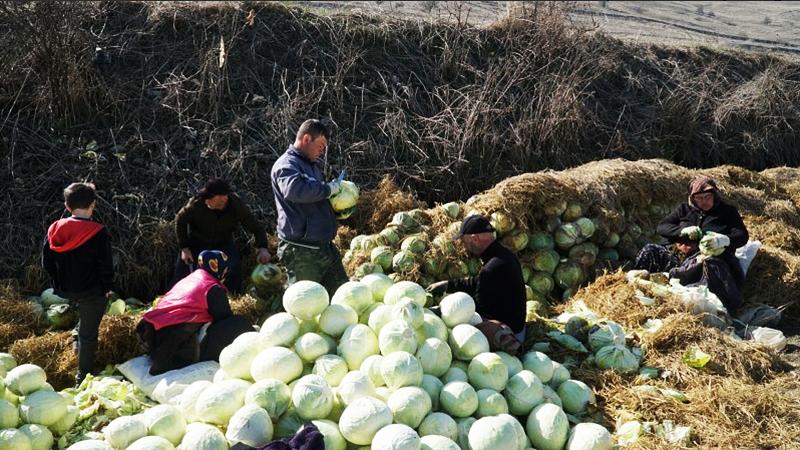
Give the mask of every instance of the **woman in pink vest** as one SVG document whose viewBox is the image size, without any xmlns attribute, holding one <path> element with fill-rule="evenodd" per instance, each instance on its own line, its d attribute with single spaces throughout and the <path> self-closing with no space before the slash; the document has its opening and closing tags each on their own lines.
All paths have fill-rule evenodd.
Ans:
<svg viewBox="0 0 800 450">
<path fill-rule="evenodd" d="M 227 295 L 227 291 L 223 284 L 229 268 L 229 258 L 224 252 L 217 250 L 205 250 L 198 255 L 198 268 L 173 286 L 158 302 L 156 306 L 146 312 L 137 326 L 137 334 L 143 346 L 152 359 L 150 374 L 155 375 L 190 365 L 199 361 L 217 360 L 222 349 L 229 344 L 239 335 L 254 329 L 246 318 L 232 313 Z"/>
</svg>

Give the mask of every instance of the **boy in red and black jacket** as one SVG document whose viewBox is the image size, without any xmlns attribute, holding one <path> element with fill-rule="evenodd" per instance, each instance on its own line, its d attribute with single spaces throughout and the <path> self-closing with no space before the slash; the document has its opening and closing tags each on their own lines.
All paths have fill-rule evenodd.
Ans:
<svg viewBox="0 0 800 450">
<path fill-rule="evenodd" d="M 113 281 L 113 267 L 109 233 L 103 225 L 90 219 L 97 203 L 94 185 L 87 183 L 72 183 L 64 191 L 65 205 L 71 216 L 52 223 L 48 229 L 42 252 L 42 263 L 51 278 L 53 287 L 56 294 L 68 299 L 77 306 L 79 318 L 77 339 L 78 369 L 76 380 L 80 384 L 85 376 L 92 371 L 97 346 L 99 326 L 106 308 Z"/>
</svg>

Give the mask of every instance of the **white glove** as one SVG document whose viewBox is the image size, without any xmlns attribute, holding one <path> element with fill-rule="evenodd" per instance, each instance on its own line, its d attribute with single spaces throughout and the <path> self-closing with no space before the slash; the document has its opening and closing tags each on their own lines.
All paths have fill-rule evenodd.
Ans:
<svg viewBox="0 0 800 450">
<path fill-rule="evenodd" d="M 685 237 L 691 240 L 700 240 L 703 235 L 701 228 L 697 226 L 691 226 L 685 227 L 680 231 L 680 237 Z"/>
<path fill-rule="evenodd" d="M 327 184 L 330 189 L 330 194 L 329 198 L 339 193 L 341 189 L 341 182 L 337 180 L 334 180 L 327 183 Z"/>
<path fill-rule="evenodd" d="M 707 232 L 700 241 L 699 247 L 701 252 L 702 253 L 709 256 L 717 256 L 723 253 L 726 248 L 730 245 L 730 240 L 728 236 L 722 234 L 711 232 Z"/>
</svg>

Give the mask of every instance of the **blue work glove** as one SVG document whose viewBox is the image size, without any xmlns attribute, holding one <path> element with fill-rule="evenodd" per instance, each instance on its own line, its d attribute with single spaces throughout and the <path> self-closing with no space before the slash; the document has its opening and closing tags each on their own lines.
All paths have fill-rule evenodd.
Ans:
<svg viewBox="0 0 800 450">
<path fill-rule="evenodd" d="M 333 180 L 329 182 L 328 181 L 327 185 L 330 189 L 330 193 L 329 197 L 331 197 L 339 193 L 341 189 L 341 181 L 339 180 Z"/>
</svg>

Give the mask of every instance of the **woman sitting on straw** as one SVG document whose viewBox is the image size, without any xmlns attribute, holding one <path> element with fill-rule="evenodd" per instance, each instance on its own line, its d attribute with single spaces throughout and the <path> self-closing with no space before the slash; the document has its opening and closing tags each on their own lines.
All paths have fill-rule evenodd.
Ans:
<svg viewBox="0 0 800 450">
<path fill-rule="evenodd" d="M 225 288 L 223 284 L 229 268 L 229 258 L 224 252 L 217 250 L 205 250 L 198 255 L 198 268 L 180 281 L 157 302 L 156 306 L 145 312 L 135 331 L 152 361 L 150 375 L 156 375 L 201 361 L 217 360 L 222 349 L 228 345 L 240 334 L 255 330 L 246 318 L 232 313 Z"/>
<path fill-rule="evenodd" d="M 741 289 L 744 279 L 744 274 L 734 250 L 746 244 L 750 237 L 737 208 L 722 200 L 716 182 L 708 176 L 697 176 L 690 182 L 688 202 L 680 205 L 657 225 L 657 232 L 685 256 L 683 263 L 679 263 L 677 256 L 671 253 L 662 245 L 648 244 L 640 252 L 635 261 L 634 268 L 657 272 L 669 271 L 670 278 L 676 278 L 684 285 L 704 285 L 722 301 L 729 313 L 733 314 L 742 302 Z"/>
</svg>

